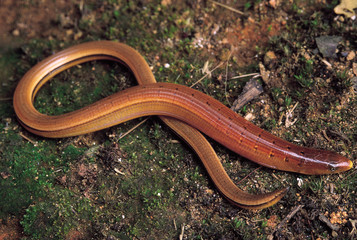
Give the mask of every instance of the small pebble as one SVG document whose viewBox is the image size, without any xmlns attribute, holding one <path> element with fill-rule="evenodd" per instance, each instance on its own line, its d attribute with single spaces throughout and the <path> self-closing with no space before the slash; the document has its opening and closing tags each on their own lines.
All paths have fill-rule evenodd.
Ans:
<svg viewBox="0 0 357 240">
<path fill-rule="evenodd" d="M 357 63 L 352 63 L 352 70 L 355 75 L 357 75 Z"/>
<path fill-rule="evenodd" d="M 342 52 L 341 53 L 341 54 L 343 57 L 347 57 L 349 53 L 350 52 L 344 51 Z"/>
<path fill-rule="evenodd" d="M 280 96 L 280 98 L 278 98 L 278 101 L 279 105 L 283 105 L 284 103 L 284 98 L 283 100 Z"/>
<path fill-rule="evenodd" d="M 349 61 L 353 60 L 354 59 L 356 55 L 354 51 L 350 51 L 352 52 L 348 52 L 350 53 L 348 54 L 346 59 Z"/>
<path fill-rule="evenodd" d="M 321 37 L 315 37 L 316 43 L 321 54 L 326 58 L 336 58 L 336 53 L 337 47 L 342 39 L 342 37 L 340 36 L 319 36 Z"/>
<path fill-rule="evenodd" d="M 82 31 L 78 31 L 74 36 L 74 40 L 77 40 L 83 36 L 83 32 Z"/>
<path fill-rule="evenodd" d="M 273 51 L 269 51 L 265 54 L 264 59 L 264 64 L 267 65 L 272 64 L 270 63 L 276 61 L 277 58 L 274 52 Z"/>
<path fill-rule="evenodd" d="M 357 93 L 357 77 L 353 77 L 351 80 L 354 92 Z"/>
<path fill-rule="evenodd" d="M 73 35 L 73 29 L 70 29 L 66 30 L 66 35 L 69 36 Z"/>
<path fill-rule="evenodd" d="M 16 37 L 20 35 L 20 31 L 18 29 L 15 29 L 15 31 L 14 29 L 12 33 L 14 37 L 15 35 Z"/>
</svg>

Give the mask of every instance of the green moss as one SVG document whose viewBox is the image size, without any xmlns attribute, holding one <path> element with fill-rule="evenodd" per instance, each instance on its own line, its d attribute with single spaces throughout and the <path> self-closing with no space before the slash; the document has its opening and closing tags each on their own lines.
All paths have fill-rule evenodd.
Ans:
<svg viewBox="0 0 357 240">
<path fill-rule="evenodd" d="M 45 165 L 56 163 L 56 155 L 50 155 L 46 157 L 38 151 L 43 150 L 43 147 L 38 148 L 29 143 L 21 144 L 15 143 L 22 141 L 20 137 L 15 134 L 13 137 L 9 138 L 7 147 L 2 149 L 1 159 L 4 159 L 1 163 L 1 168 L 9 174 L 8 178 L 0 180 L 1 190 L 1 197 L 2 215 L 10 213 L 13 214 L 18 214 L 35 200 L 45 196 L 46 194 L 46 190 L 51 187 L 53 183 L 52 172 L 50 168 Z"/>
<path fill-rule="evenodd" d="M 300 70 L 299 70 L 297 75 L 294 75 L 294 77 L 301 86 L 301 87 L 305 88 L 309 88 L 313 87 L 314 81 L 312 77 L 313 71 L 313 61 L 311 60 L 302 59 L 303 64 L 302 62 L 303 68 Z"/>
<path fill-rule="evenodd" d="M 32 237 L 32 239 L 64 239 L 70 230 L 75 230 L 82 224 L 86 224 L 91 221 L 95 212 L 90 202 L 87 198 L 83 198 L 76 195 L 72 192 L 66 189 L 58 188 L 54 188 L 46 195 L 46 201 L 42 201 L 35 204 L 26 209 L 26 212 L 21 223 L 24 228 L 24 232 Z"/>
<path fill-rule="evenodd" d="M 62 153 L 56 150 L 55 142 L 47 140 L 42 141 L 38 141 L 36 147 L 33 143 L 26 142 L 16 133 L 10 130 L 6 133 L 1 135 L 1 141 L 2 143 L 0 151 L 2 161 L 0 163 L 1 171 L 5 173 L 8 177 L 0 179 L 1 192 L 1 197 L 0 202 L 2 207 L 1 216 L 5 214 L 19 214 L 26 208 L 35 201 L 46 198 L 47 194 L 54 186 L 54 179 L 56 176 L 56 170 L 67 171 L 69 162 L 77 158 L 81 153 L 81 151 L 70 146 L 66 147 Z"/>
</svg>

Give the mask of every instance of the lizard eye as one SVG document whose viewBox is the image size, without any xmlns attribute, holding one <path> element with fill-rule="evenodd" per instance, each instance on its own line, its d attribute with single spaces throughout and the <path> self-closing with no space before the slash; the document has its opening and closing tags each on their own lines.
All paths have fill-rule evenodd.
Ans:
<svg viewBox="0 0 357 240">
<path fill-rule="evenodd" d="M 334 165 L 330 165 L 328 166 L 330 171 L 332 172 L 336 171 L 336 167 L 332 166 Z"/>
</svg>

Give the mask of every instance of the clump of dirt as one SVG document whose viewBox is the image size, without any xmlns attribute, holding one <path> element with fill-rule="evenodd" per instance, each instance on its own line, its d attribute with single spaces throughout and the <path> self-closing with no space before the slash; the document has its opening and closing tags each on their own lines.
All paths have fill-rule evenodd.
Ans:
<svg viewBox="0 0 357 240">
<path fill-rule="evenodd" d="M 23 39 L 31 39 L 39 36 L 48 37 L 56 28 L 53 27 L 53 23 L 57 23 L 64 27 L 68 27 L 68 19 L 73 19 L 74 14 L 77 14 L 78 4 L 74 1 L 54 1 L 50 0 L 34 1 L 19 1 L 5 0 L 0 2 L 0 39 L 2 39 L 0 43 L 3 46 L 7 46 L 12 43 L 12 39 L 16 37 L 20 37 Z"/>
<path fill-rule="evenodd" d="M 11 218 L 4 220 L 0 219 L 0 239 L 5 240 L 17 239 L 21 239 L 23 237 L 22 234 L 22 227 L 21 227 L 18 219 L 16 218 Z"/>
<path fill-rule="evenodd" d="M 126 173 L 129 169 L 125 169 L 129 166 L 124 166 L 124 162 L 122 162 L 122 160 L 127 158 L 127 153 L 125 153 L 121 148 L 120 150 L 119 144 L 115 143 L 112 144 L 112 145 L 108 147 L 104 147 L 100 149 L 98 156 L 101 160 L 103 164 L 104 170 L 104 171 L 108 171 L 112 172 L 113 171 L 120 174 L 124 174 L 124 170 Z"/>
<path fill-rule="evenodd" d="M 257 47 L 263 48 L 267 45 L 271 37 L 279 35 L 280 31 L 285 27 L 286 21 L 280 18 L 277 19 L 267 18 L 258 23 L 253 21 L 248 24 L 238 24 L 230 29 L 228 29 L 227 37 L 226 41 L 234 48 L 234 56 L 239 59 L 238 66 L 245 66 L 251 64 L 255 61 L 255 57 L 257 53 Z"/>
<path fill-rule="evenodd" d="M 60 184 L 61 184 L 67 187 L 72 190 L 78 190 L 74 192 L 81 192 L 85 197 L 90 198 L 90 192 L 93 188 L 95 185 L 98 173 L 98 169 L 97 164 L 90 164 L 82 162 L 78 162 L 78 163 L 72 166 L 71 169 L 68 174 L 62 176 L 57 178 Z"/>
</svg>

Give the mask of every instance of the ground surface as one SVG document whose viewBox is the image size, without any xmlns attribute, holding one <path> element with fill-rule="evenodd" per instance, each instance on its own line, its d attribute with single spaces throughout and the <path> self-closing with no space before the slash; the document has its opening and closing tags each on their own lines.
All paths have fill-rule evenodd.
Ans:
<svg viewBox="0 0 357 240">
<path fill-rule="evenodd" d="M 278 136 L 301 145 L 335 151 L 357 162 L 357 107 L 356 88 L 357 63 L 356 21 L 335 14 L 333 10 L 338 1 L 219 1 L 232 8 L 217 5 L 210 1 L 50 1 L 18 1 L 2 0 L 0 4 L 0 84 L 0 239 L 274 239 L 356 239 L 356 199 L 357 177 L 355 168 L 340 174 L 321 176 L 308 176 L 262 168 L 211 141 L 229 175 L 242 189 L 254 193 L 266 192 L 285 186 L 290 186 L 290 191 L 277 205 L 260 211 L 249 211 L 234 207 L 219 194 L 196 155 L 155 116 L 123 138 L 119 137 L 143 119 L 136 120 L 92 134 L 64 139 L 46 139 L 29 133 L 19 125 L 12 107 L 12 97 L 14 89 L 24 73 L 42 59 L 68 46 L 92 40 L 114 40 L 126 43 L 139 51 L 152 67 L 157 81 L 178 83 L 189 86 L 206 76 L 195 88 L 231 106 L 240 94 L 249 78 L 235 78 L 243 74 L 260 73 L 264 92 L 237 112 L 244 116 L 249 116 L 250 121 Z M 36 100 L 36 108 L 46 114 L 59 114 L 73 110 L 136 84 L 130 72 L 121 65 L 103 61 L 83 64 L 61 73 L 41 90 Z M 341 36 L 333 56 L 325 57 L 317 46 L 316 38 L 322 36 Z M 286 114 L 296 105 L 289 118 Z M 220 65 L 215 71 L 209 71 Z"/>
</svg>

